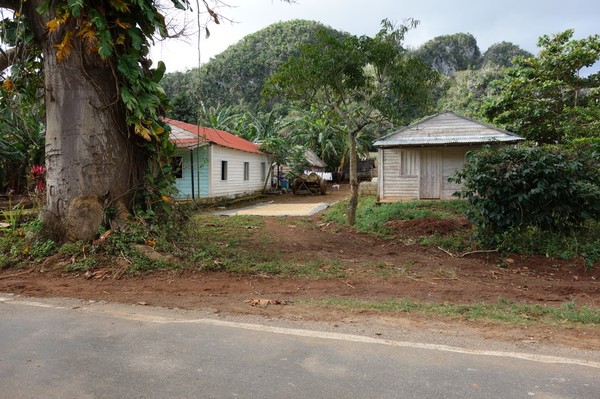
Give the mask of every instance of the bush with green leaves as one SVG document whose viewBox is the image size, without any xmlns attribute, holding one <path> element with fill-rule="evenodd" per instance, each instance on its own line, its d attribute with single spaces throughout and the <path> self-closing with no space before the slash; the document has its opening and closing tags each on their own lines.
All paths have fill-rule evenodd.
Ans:
<svg viewBox="0 0 600 399">
<path fill-rule="evenodd" d="M 581 229 L 590 221 L 600 221 L 600 145 L 592 141 L 574 145 L 570 148 L 555 146 L 529 146 L 494 148 L 489 146 L 477 151 L 469 152 L 466 166 L 450 180 L 463 184 L 463 190 L 456 194 L 467 198 L 472 206 L 468 212 L 471 220 L 477 227 L 480 239 L 488 244 L 498 244 L 506 232 L 520 230 L 533 227 L 543 232 L 551 232 L 563 234 L 572 233 Z"/>
</svg>

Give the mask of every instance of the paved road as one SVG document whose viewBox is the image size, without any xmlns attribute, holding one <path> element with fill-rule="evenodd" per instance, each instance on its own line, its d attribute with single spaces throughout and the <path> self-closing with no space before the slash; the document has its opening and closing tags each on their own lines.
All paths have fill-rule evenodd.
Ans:
<svg viewBox="0 0 600 399">
<path fill-rule="evenodd" d="M 53 301 L 24 299 L 0 295 L 0 398 L 360 398 L 600 398 L 600 362 L 526 354 L 478 351 L 427 344 L 389 341 L 367 337 L 228 322 L 215 319 L 183 317 L 181 312 L 169 310 L 154 311 L 143 306 L 122 306 L 105 309 L 67 301 L 58 305 Z"/>
</svg>

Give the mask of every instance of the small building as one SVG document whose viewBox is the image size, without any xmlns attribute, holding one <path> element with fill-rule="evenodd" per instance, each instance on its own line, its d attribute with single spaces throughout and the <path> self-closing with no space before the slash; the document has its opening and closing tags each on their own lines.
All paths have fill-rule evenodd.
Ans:
<svg viewBox="0 0 600 399">
<path fill-rule="evenodd" d="M 309 149 L 305 149 L 304 156 L 306 163 L 304 166 L 304 173 L 308 175 L 311 173 L 315 173 L 316 174 L 323 179 L 327 181 L 332 181 L 333 179 L 332 173 L 326 171 L 327 167 L 326 163 L 313 151 Z"/>
<path fill-rule="evenodd" d="M 332 178 L 332 174 L 326 171 L 327 166 L 323 160 L 313 151 L 309 149 L 305 149 L 303 156 L 303 163 L 297 166 L 302 169 L 302 173 L 307 174 L 315 173 L 322 178 L 330 181 Z M 286 180 L 290 178 L 289 173 L 294 170 L 288 165 L 277 165 L 277 169 L 274 173 L 275 176 L 281 176 L 283 174 L 286 178 Z M 273 181 L 277 181 L 275 177 Z"/>
<path fill-rule="evenodd" d="M 384 137 L 374 143 L 378 150 L 378 166 L 379 172 L 377 194 L 378 202 L 389 202 L 420 199 L 451 199 L 453 193 L 461 190 L 461 185 L 449 182 L 448 179 L 464 166 L 467 152 L 479 148 L 485 144 L 494 145 L 515 144 L 525 139 L 515 134 L 478 121 L 449 112 L 444 112 L 423 119 L 417 123 L 407 126 Z"/>
<path fill-rule="evenodd" d="M 377 175 L 376 168 L 376 162 L 375 158 L 369 156 L 369 157 L 357 159 L 356 166 L 356 173 L 358 181 L 371 181 Z M 345 162 L 339 177 L 339 181 L 350 181 L 350 170 L 349 161 Z"/>
<path fill-rule="evenodd" d="M 262 191 L 268 178 L 270 163 L 267 155 L 258 149 L 257 145 L 225 131 L 200 126 L 165 118 L 171 129 L 170 138 L 177 148 L 173 163 L 176 180 L 176 187 L 179 193 L 176 198 L 183 199 L 232 198 L 255 193 Z"/>
<path fill-rule="evenodd" d="M 326 171 L 327 166 L 323 160 L 313 151 L 307 148 L 304 153 L 304 157 L 306 162 L 305 171 L 318 172 L 322 173 Z"/>
</svg>

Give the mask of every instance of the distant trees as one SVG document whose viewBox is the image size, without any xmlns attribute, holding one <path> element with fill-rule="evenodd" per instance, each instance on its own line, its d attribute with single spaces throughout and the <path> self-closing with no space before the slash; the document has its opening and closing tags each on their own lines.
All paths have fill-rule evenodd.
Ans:
<svg viewBox="0 0 600 399">
<path fill-rule="evenodd" d="M 482 57 L 482 69 L 491 68 L 496 68 L 498 67 L 505 68 L 513 66 L 514 61 L 517 57 L 526 58 L 532 57 L 533 55 L 527 51 L 522 49 L 518 46 L 510 42 L 502 41 L 502 42 L 491 45 L 484 53 Z"/>
<path fill-rule="evenodd" d="M 320 29 L 335 31 L 315 21 L 295 20 L 273 24 L 255 33 L 248 35 L 197 69 L 193 69 L 184 73 L 179 72 L 166 75 L 162 82 L 167 94 L 176 100 L 176 105 L 169 115 L 173 118 L 195 123 L 196 114 L 185 105 L 192 104 L 196 106 L 202 102 L 208 107 L 214 107 L 220 105 L 240 105 L 251 111 L 270 111 L 274 105 L 263 102 L 261 96 L 264 81 L 291 57 L 299 54 L 301 45 L 314 42 L 316 33 Z"/>
<path fill-rule="evenodd" d="M 209 108 L 217 106 L 235 106 L 239 111 L 264 112 L 275 110 L 277 116 L 284 116 L 293 111 L 281 97 L 273 97 L 267 102 L 259 96 L 266 79 L 281 65 L 291 57 L 299 54 L 302 43 L 314 43 L 317 30 L 323 28 L 340 37 L 348 35 L 311 21 L 296 20 L 274 24 L 245 38 L 198 69 L 167 74 L 162 83 L 173 104 L 168 116 L 195 124 L 199 116 L 198 111 L 200 102 Z M 527 57 L 532 55 L 510 42 L 495 43 L 482 54 L 472 34 L 458 33 L 453 35 L 438 36 L 412 52 L 423 59 L 429 66 L 442 72 L 443 76 L 435 94 L 439 110 L 450 110 L 483 119 L 481 103 L 496 92 L 488 83 L 502 77 L 504 68 L 511 66 L 515 56 Z M 256 66 L 257 62 L 265 65 Z"/>
</svg>

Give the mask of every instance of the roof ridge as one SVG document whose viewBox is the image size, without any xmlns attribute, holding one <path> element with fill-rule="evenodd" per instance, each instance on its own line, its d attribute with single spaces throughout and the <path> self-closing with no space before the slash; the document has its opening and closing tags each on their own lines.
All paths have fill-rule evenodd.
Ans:
<svg viewBox="0 0 600 399">
<path fill-rule="evenodd" d="M 514 142 L 524 140 L 524 138 L 516 134 L 478 120 L 458 114 L 452 111 L 444 111 L 423 118 L 409 125 L 403 127 L 375 141 L 373 146 L 398 145 L 423 145 L 446 144 L 468 144 L 498 142 Z M 445 115 L 451 115 L 455 120 L 458 119 L 465 122 L 451 122 L 446 126 L 441 122 L 436 121 L 431 123 L 430 122 Z M 467 124 L 461 127 L 457 127 L 456 123 L 462 124 L 466 122 Z M 452 127 L 456 128 L 454 131 Z"/>
</svg>

